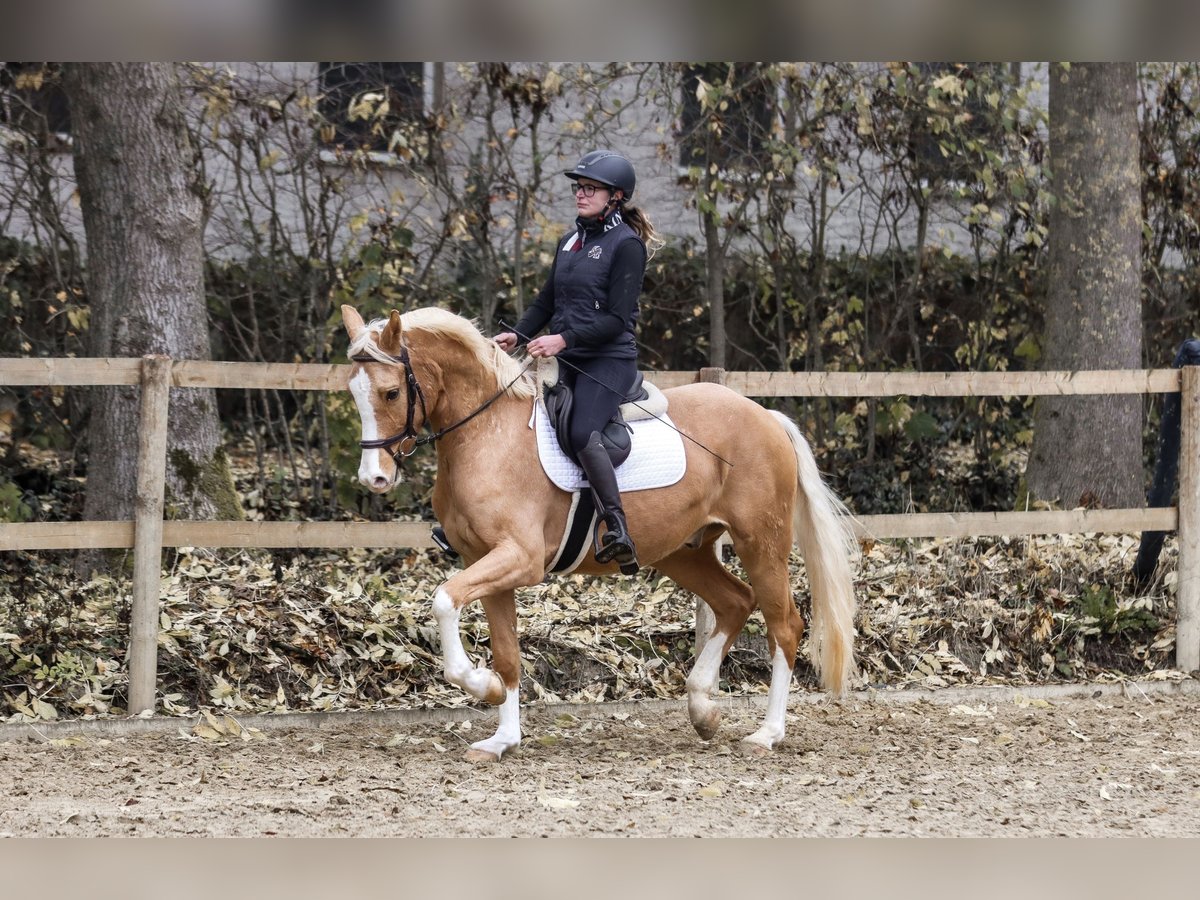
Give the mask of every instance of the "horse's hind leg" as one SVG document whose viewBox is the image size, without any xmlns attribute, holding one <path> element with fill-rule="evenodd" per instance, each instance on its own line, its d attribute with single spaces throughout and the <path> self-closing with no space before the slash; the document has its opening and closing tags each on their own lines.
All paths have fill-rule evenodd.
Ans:
<svg viewBox="0 0 1200 900">
<path fill-rule="evenodd" d="M 716 557 L 714 546 L 711 542 L 696 548 L 683 548 L 654 565 L 681 586 L 699 595 L 712 609 L 716 621 L 711 635 L 702 648 L 687 679 L 689 717 L 698 734 L 705 740 L 711 739 L 719 726 L 721 715 L 720 709 L 713 699 L 718 687 L 720 665 L 742 629 L 754 605 L 753 594 L 749 586 L 729 572 Z"/>
<path fill-rule="evenodd" d="M 771 676 L 765 717 L 760 728 L 744 739 L 745 744 L 762 751 L 770 750 L 785 735 L 786 713 L 798 645 L 804 630 L 804 622 L 797 609 L 792 594 L 787 559 L 788 546 L 764 546 L 751 542 L 749 546 L 744 543 L 738 546 L 739 555 L 754 586 L 754 595 L 758 608 L 762 610 L 767 628 L 768 646 L 771 657 Z"/>
<path fill-rule="evenodd" d="M 512 589 L 483 597 L 482 602 L 488 620 L 494 669 L 506 689 L 504 701 L 500 704 L 498 728 L 492 737 L 473 743 L 465 757 L 470 761 L 498 761 L 507 752 L 519 746 L 521 738 L 519 696 L 520 658 L 517 638 L 515 598 Z"/>
</svg>

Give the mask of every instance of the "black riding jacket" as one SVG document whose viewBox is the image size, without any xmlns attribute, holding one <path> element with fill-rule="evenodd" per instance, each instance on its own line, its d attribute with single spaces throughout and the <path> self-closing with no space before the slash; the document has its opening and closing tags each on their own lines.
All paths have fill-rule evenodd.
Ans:
<svg viewBox="0 0 1200 900">
<path fill-rule="evenodd" d="M 517 333 L 532 337 L 548 325 L 548 331 L 562 336 L 568 346 L 562 355 L 568 359 L 595 357 L 636 358 L 634 332 L 639 313 L 638 304 L 645 269 L 646 255 L 644 244 L 635 231 L 622 221 L 619 210 L 615 210 L 602 222 L 577 220 L 577 229 L 567 234 L 559 243 L 547 282 L 516 326 Z"/>
</svg>

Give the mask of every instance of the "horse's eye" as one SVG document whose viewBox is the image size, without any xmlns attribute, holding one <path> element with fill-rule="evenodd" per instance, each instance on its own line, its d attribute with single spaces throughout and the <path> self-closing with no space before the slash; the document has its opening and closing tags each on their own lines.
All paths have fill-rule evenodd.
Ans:
<svg viewBox="0 0 1200 900">
<path fill-rule="evenodd" d="M 400 393 L 398 389 L 393 389 L 388 391 L 385 398 L 389 401 L 393 401 L 398 398 Z"/>
</svg>

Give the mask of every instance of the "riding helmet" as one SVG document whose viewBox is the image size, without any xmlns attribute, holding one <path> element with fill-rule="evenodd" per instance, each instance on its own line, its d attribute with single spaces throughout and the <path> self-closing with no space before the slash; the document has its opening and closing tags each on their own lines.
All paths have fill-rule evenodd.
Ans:
<svg viewBox="0 0 1200 900">
<path fill-rule="evenodd" d="M 636 175 L 632 164 L 627 158 L 615 152 L 607 150 L 594 150 L 584 155 L 573 169 L 566 170 L 564 174 L 569 178 L 576 180 L 581 177 L 586 177 L 612 188 L 622 190 L 626 201 L 632 198 L 636 182 Z"/>
</svg>

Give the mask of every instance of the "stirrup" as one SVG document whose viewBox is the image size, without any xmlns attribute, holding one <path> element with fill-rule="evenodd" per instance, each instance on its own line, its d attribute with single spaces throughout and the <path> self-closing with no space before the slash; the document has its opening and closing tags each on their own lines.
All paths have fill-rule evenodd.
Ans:
<svg viewBox="0 0 1200 900">
<path fill-rule="evenodd" d="M 599 534 L 599 522 L 597 528 L 594 539 L 594 555 L 597 562 L 604 564 L 616 560 L 622 574 L 629 575 L 636 574 L 640 568 L 632 541 L 626 533 L 624 541 L 612 530 L 606 531 L 602 539 Z"/>
</svg>

